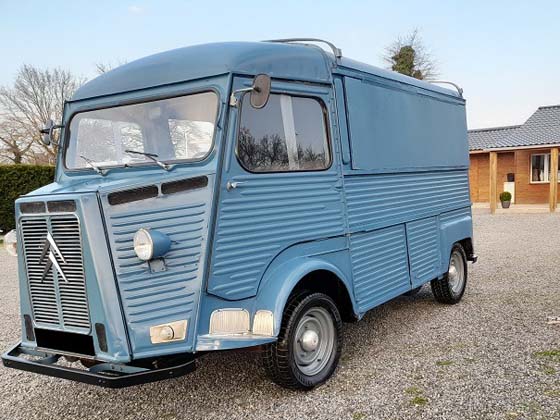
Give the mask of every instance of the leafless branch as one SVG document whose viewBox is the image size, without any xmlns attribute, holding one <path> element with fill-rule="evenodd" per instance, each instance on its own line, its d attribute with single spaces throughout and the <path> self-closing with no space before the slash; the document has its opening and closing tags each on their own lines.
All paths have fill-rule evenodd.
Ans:
<svg viewBox="0 0 560 420">
<path fill-rule="evenodd" d="M 2 145 L 9 148 L 6 144 L 12 144 L 12 156 L 15 156 L 13 146 L 16 139 L 20 150 L 30 155 L 36 155 L 45 154 L 49 161 L 54 161 L 58 148 L 43 145 L 39 131 L 49 119 L 56 121 L 61 121 L 64 101 L 70 98 L 76 90 L 85 80 L 77 77 L 67 71 L 61 69 L 45 70 L 29 65 L 23 65 L 20 69 L 12 87 L 0 87 L 0 106 L 4 111 L 2 116 L 3 138 Z"/>
<path fill-rule="evenodd" d="M 128 62 L 125 60 L 117 60 L 116 63 L 107 62 L 107 63 L 103 62 L 99 62 L 95 64 L 95 66 L 96 70 L 99 75 L 106 73 L 113 69 L 122 65 L 126 64 Z"/>
</svg>

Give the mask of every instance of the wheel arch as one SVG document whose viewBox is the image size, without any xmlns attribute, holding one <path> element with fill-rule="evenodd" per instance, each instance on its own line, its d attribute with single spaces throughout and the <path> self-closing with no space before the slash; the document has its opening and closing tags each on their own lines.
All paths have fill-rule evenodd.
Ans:
<svg viewBox="0 0 560 420">
<path fill-rule="evenodd" d="M 306 274 L 295 286 L 288 298 L 288 300 L 294 295 L 304 291 L 324 293 L 333 299 L 344 321 L 354 321 L 357 317 L 353 308 L 353 304 L 351 296 L 344 282 L 332 271 L 325 269 L 317 269 Z"/>
<path fill-rule="evenodd" d="M 468 260 L 474 261 L 476 258 L 474 254 L 473 240 L 472 217 L 470 209 L 464 209 L 446 214 L 445 217 L 441 217 L 440 228 L 441 264 L 441 273 L 445 273 L 448 268 L 449 257 L 454 244 L 459 243 L 464 249 Z"/>
<path fill-rule="evenodd" d="M 314 292 L 323 292 L 334 300 L 344 320 L 358 319 L 357 308 L 349 279 L 342 268 L 335 263 L 319 257 L 299 257 L 285 262 L 271 270 L 265 275 L 257 296 L 256 305 L 256 310 L 270 310 L 274 315 L 274 336 L 279 332 L 285 307 L 290 297 L 302 290 L 308 290 Z M 335 259 L 331 253 L 329 260 Z"/>
<path fill-rule="evenodd" d="M 473 241 L 471 237 L 470 237 L 457 241 L 457 243 L 458 243 L 462 246 L 465 251 L 467 258 L 468 261 L 472 261 L 474 257 L 474 250 Z"/>
</svg>

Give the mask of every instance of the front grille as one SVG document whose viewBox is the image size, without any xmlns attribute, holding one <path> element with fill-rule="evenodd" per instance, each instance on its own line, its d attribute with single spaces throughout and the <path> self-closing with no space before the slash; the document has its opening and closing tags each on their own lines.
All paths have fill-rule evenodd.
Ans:
<svg viewBox="0 0 560 420">
<path fill-rule="evenodd" d="M 31 301 L 35 322 L 39 325 L 68 329 L 81 330 L 90 328 L 83 263 L 80 227 L 77 216 L 66 214 L 21 218 L 20 225 Z"/>
</svg>

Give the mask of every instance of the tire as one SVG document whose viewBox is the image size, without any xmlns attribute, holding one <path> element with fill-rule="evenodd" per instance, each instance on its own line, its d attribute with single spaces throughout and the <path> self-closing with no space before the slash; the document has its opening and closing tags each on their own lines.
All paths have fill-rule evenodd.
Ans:
<svg viewBox="0 0 560 420">
<path fill-rule="evenodd" d="M 422 288 L 422 286 L 418 286 L 420 287 L 417 287 L 408 291 L 403 294 L 405 296 L 411 297 L 415 296 L 419 293 Z"/>
<path fill-rule="evenodd" d="M 307 390 L 312 389 L 326 382 L 333 374 L 338 364 L 342 349 L 342 320 L 335 303 L 330 297 L 322 293 L 309 293 L 296 295 L 289 300 L 284 311 L 281 328 L 277 341 L 266 346 L 262 354 L 264 366 L 268 376 L 277 384 L 288 389 Z"/>
<path fill-rule="evenodd" d="M 436 279 L 431 281 L 432 292 L 436 300 L 441 303 L 450 304 L 455 304 L 459 302 L 463 296 L 466 288 L 468 275 L 466 254 L 463 248 L 460 244 L 455 244 L 452 249 L 447 272 L 442 279 Z"/>
</svg>

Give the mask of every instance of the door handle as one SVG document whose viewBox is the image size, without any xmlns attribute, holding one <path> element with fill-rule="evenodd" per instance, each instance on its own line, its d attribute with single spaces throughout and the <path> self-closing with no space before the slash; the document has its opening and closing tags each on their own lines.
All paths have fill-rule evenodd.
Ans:
<svg viewBox="0 0 560 420">
<path fill-rule="evenodd" d="M 241 181 L 229 181 L 226 183 L 226 187 L 227 191 L 238 188 L 240 186 L 246 183 L 247 182 Z"/>
</svg>

